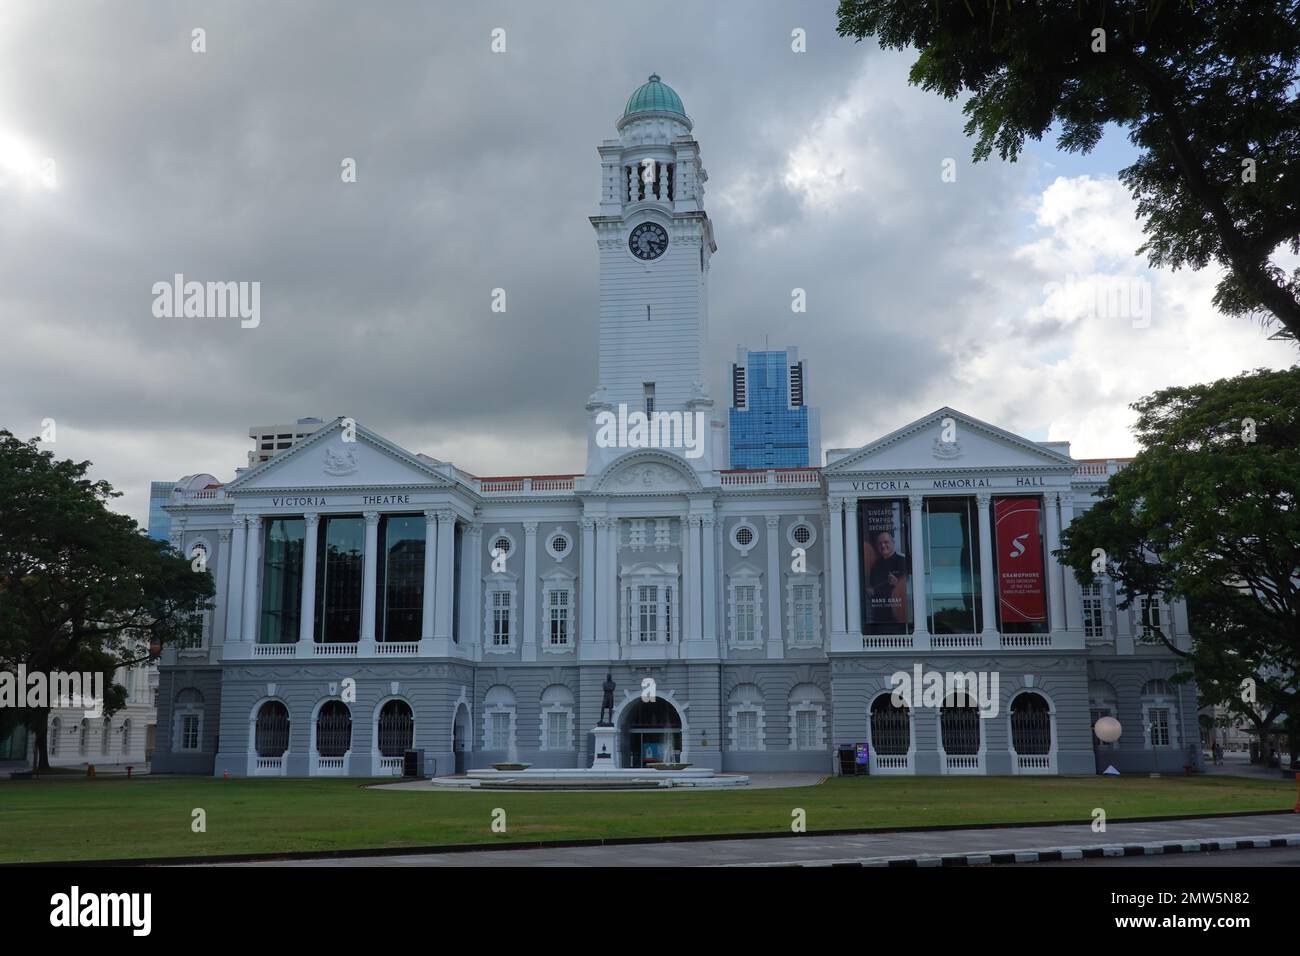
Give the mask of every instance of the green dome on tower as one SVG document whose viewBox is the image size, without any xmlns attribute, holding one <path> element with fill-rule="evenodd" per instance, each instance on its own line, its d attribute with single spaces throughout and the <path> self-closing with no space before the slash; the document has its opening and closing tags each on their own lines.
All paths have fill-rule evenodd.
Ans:
<svg viewBox="0 0 1300 956">
<path fill-rule="evenodd" d="M 647 82 L 634 91 L 627 102 L 623 116 L 624 120 L 636 113 L 653 111 L 675 113 L 687 117 L 681 99 L 673 89 L 661 81 L 659 74 L 651 74 Z"/>
</svg>

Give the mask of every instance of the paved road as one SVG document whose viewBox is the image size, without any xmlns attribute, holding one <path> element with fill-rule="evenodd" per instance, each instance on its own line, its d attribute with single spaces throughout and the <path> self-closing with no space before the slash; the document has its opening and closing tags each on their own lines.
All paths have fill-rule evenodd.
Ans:
<svg viewBox="0 0 1300 956">
<path fill-rule="evenodd" d="M 804 835 L 778 838 L 628 845 L 419 854 L 284 862 L 252 865 L 501 867 L 522 866 L 671 866 L 823 864 L 905 856 L 941 856 L 954 854 L 1085 846 L 1109 843 L 1142 843 L 1258 837 L 1300 833 L 1300 814 L 1282 814 L 1159 822 L 1111 823 L 1105 833 L 1093 833 L 1088 823 L 1036 827 L 887 833 L 841 836 Z M 1243 866 L 1248 856 L 1291 853 L 1287 848 L 1274 851 L 1226 851 L 1207 855 L 1216 857 L 1221 865 L 1234 865 L 1230 858 L 1241 856 Z"/>
</svg>

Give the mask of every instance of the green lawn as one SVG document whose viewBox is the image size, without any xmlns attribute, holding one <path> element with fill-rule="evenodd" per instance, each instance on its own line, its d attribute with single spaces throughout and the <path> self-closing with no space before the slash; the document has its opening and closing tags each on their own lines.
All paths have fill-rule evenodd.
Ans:
<svg viewBox="0 0 1300 956">
<path fill-rule="evenodd" d="M 722 792 L 524 793 L 410 792 L 366 789 L 355 780 L 225 780 L 209 778 L 69 778 L 0 783 L 0 862 L 32 862 L 375 848 L 477 843 L 755 832 L 789 832 L 793 808 L 806 810 L 808 831 L 1041 821 L 1090 821 L 1094 807 L 1104 808 L 1109 819 L 1293 808 L 1296 798 L 1295 783 L 1227 777 L 1134 777 L 1114 778 L 838 778 L 807 788 Z M 507 834 L 491 833 L 491 813 L 497 806 L 506 810 Z M 207 833 L 191 832 L 192 809 L 206 810 Z"/>
</svg>

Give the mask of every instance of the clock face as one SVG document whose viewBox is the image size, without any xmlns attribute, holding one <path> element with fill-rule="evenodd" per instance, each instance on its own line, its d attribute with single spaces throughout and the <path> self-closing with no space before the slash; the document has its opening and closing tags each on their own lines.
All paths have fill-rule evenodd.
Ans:
<svg viewBox="0 0 1300 956">
<path fill-rule="evenodd" d="M 668 235 L 662 226 L 652 222 L 646 222 L 637 226 L 631 233 L 629 237 L 629 250 L 638 258 L 644 260 L 653 260 L 662 255 L 666 249 L 668 242 Z"/>
</svg>

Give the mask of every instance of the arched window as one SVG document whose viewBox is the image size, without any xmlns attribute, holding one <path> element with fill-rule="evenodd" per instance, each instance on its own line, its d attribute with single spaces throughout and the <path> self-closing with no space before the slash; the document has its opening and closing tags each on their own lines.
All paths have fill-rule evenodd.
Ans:
<svg viewBox="0 0 1300 956">
<path fill-rule="evenodd" d="M 789 694 L 789 716 L 792 750 L 821 750 L 825 748 L 825 696 L 820 687 L 811 683 L 802 683 L 792 688 Z"/>
<path fill-rule="evenodd" d="M 406 751 L 412 747 L 414 728 L 413 714 L 409 704 L 405 700 L 395 699 L 387 702 L 380 711 L 378 722 L 378 738 L 380 754 L 385 757 L 402 757 Z"/>
<path fill-rule="evenodd" d="M 1177 722 L 1178 704 L 1176 695 L 1165 679 L 1152 679 L 1145 684 L 1142 694 L 1142 703 L 1145 743 L 1149 749 L 1170 749 L 1179 747 Z"/>
<path fill-rule="evenodd" d="M 898 757 L 907 755 L 911 747 L 911 723 L 910 710 L 905 702 L 896 707 L 892 693 L 886 692 L 878 695 L 872 702 L 870 713 L 871 741 L 872 750 L 876 756 Z"/>
<path fill-rule="evenodd" d="M 755 751 L 765 749 L 765 718 L 762 692 L 754 683 L 742 683 L 733 688 L 729 696 L 729 717 L 731 736 L 731 749 L 738 751 Z"/>
<path fill-rule="evenodd" d="M 316 751 L 320 757 L 342 757 L 350 750 L 352 726 L 350 711 L 342 701 L 333 700 L 325 703 L 318 712 L 316 722 Z"/>
<path fill-rule="evenodd" d="M 942 746 L 946 756 L 972 756 L 978 754 L 981 746 L 981 728 L 978 708 L 972 703 L 969 695 L 961 694 L 959 700 L 951 697 L 946 700 L 940 712 Z"/>
<path fill-rule="evenodd" d="M 1050 708 L 1045 698 L 1036 693 L 1026 692 L 1016 696 L 1011 705 L 1011 723 L 1012 745 L 1016 755 L 1048 755 L 1051 750 L 1051 723 Z"/>
<path fill-rule="evenodd" d="M 258 757 L 267 758 L 280 758 L 287 752 L 289 744 L 290 721 L 287 709 L 283 703 L 274 700 L 265 702 L 259 709 L 255 724 L 255 747 Z"/>
<path fill-rule="evenodd" d="M 515 729 L 516 709 L 514 692 L 506 685 L 495 685 L 489 689 L 485 697 L 483 710 L 484 722 L 484 749 L 509 753 L 515 746 Z"/>
<path fill-rule="evenodd" d="M 201 750 L 203 706 L 203 698 L 200 692 L 193 688 L 185 688 L 178 692 L 175 701 L 173 721 L 173 737 L 175 751 L 197 751 Z"/>
<path fill-rule="evenodd" d="M 541 749 L 551 751 L 568 751 L 574 749 L 573 736 L 573 722 L 574 700 L 572 691 L 566 685 L 556 684 L 546 687 L 541 696 Z"/>
<path fill-rule="evenodd" d="M 58 755 L 60 738 L 62 730 L 62 725 L 60 717 L 54 717 L 51 721 L 48 740 L 48 757 L 54 757 Z"/>
</svg>

